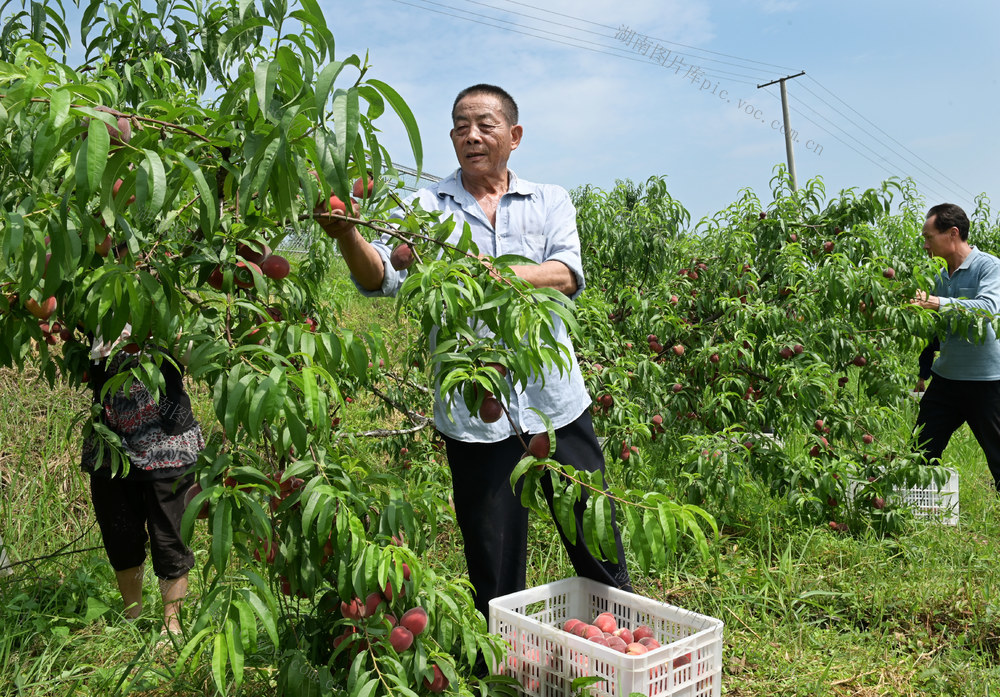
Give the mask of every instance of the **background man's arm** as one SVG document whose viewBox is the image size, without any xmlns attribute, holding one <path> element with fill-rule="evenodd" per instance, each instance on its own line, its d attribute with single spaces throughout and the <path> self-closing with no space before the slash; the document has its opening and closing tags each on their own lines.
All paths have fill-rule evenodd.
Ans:
<svg viewBox="0 0 1000 697">
<path fill-rule="evenodd" d="M 1000 312 L 1000 265 L 991 265 L 982 270 L 979 280 L 977 295 L 971 298 L 958 298 L 935 296 L 918 290 L 911 302 L 925 308 L 933 310 L 944 310 L 950 305 L 960 305 L 967 309 L 984 311 L 994 315 Z"/>
</svg>

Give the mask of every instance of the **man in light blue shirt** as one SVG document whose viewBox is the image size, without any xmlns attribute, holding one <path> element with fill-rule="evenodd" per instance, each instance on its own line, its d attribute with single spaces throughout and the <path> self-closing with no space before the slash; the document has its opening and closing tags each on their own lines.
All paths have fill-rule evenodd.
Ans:
<svg viewBox="0 0 1000 697">
<path fill-rule="evenodd" d="M 476 85 L 460 92 L 453 105 L 451 137 L 460 169 L 414 197 L 424 210 L 439 210 L 456 221 L 453 243 L 468 222 L 474 242 L 485 257 L 517 254 L 537 263 L 511 267 L 518 276 L 536 287 L 554 288 L 574 299 L 585 287 L 574 208 L 566 191 L 558 186 L 535 184 L 520 179 L 506 167 L 510 155 L 519 145 L 523 131 L 513 99 L 503 89 L 490 85 Z M 452 477 L 456 517 L 463 534 L 469 575 L 475 590 L 476 607 L 487 617 L 489 599 L 525 588 L 528 514 L 508 482 L 513 468 L 526 453 L 512 426 L 504 419 L 489 423 L 468 412 L 461 401 L 451 404 L 450 417 L 445 401 L 435 399 L 435 424 L 445 440 Z M 557 319 L 553 334 L 573 359 L 568 373 L 551 370 L 523 390 L 511 389 L 509 416 L 525 439 L 546 429 L 532 409 L 538 409 L 550 418 L 557 438 L 554 459 L 584 471 L 604 471 L 604 459 L 594 433 L 588 409 L 590 401 L 565 325 Z M 391 266 L 389 240 L 384 238 L 369 244 L 349 222 L 321 222 L 327 233 L 334 237 L 360 291 L 369 296 L 395 295 L 407 274 Z M 578 575 L 631 591 L 620 535 L 614 527 L 619 559 L 615 564 L 593 557 L 583 540 L 583 503 L 577 505 L 577 538 L 570 541 L 559 527 L 559 534 Z M 547 478 L 541 481 L 551 509 L 553 495 Z"/>
<path fill-rule="evenodd" d="M 1000 344 L 991 326 L 986 335 L 982 342 L 971 341 L 967 336 L 949 333 L 941 340 L 939 357 L 933 363 L 931 381 L 921 401 L 916 427 L 927 460 L 939 460 L 953 433 L 966 421 L 984 452 L 996 486 L 1000 490 Z M 931 207 L 922 230 L 925 248 L 931 256 L 943 258 L 948 264 L 936 281 L 933 296 L 919 290 L 912 302 L 922 307 L 942 312 L 957 306 L 993 314 L 1000 312 L 1000 259 L 968 244 L 969 221 L 964 211 L 956 205 L 947 203 Z"/>
</svg>

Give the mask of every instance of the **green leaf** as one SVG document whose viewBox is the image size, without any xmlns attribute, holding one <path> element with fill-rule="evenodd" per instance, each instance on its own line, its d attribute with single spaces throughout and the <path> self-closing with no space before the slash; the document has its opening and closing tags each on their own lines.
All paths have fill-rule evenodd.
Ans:
<svg viewBox="0 0 1000 697">
<path fill-rule="evenodd" d="M 277 626 L 274 615 L 271 611 L 260 598 L 260 597 L 251 591 L 245 590 L 245 596 L 248 603 L 264 626 L 269 638 L 274 645 L 278 645 L 279 641 L 279 636 L 277 630 Z"/>
<path fill-rule="evenodd" d="M 255 89 L 260 108 L 262 112 L 266 117 L 270 110 L 269 107 L 276 84 L 279 70 L 279 66 L 277 62 L 267 61 L 263 61 L 257 65 L 254 72 L 255 78 Z"/>
<path fill-rule="evenodd" d="M 335 92 L 332 112 L 336 136 L 334 158 L 345 172 L 348 166 L 348 157 L 358 136 L 358 128 L 360 117 L 358 94 L 354 87 L 347 90 L 339 90 Z"/>
<path fill-rule="evenodd" d="M 352 697 L 355 695 L 358 697 L 371 697 L 374 693 L 379 684 L 379 680 L 376 678 L 371 678 L 368 682 L 363 685 L 360 689 L 355 692 L 352 692 Z"/>
<path fill-rule="evenodd" d="M 385 98 L 401 120 L 407 133 L 418 172 L 422 169 L 422 145 L 416 120 L 408 106 L 396 91 L 388 85 L 378 80 L 370 79 L 366 82 L 377 89 Z"/>
<path fill-rule="evenodd" d="M 52 130 L 57 131 L 64 125 L 68 118 L 71 96 L 70 90 L 64 87 L 59 87 L 51 92 L 50 97 L 50 126 Z"/>
<path fill-rule="evenodd" d="M 146 157 L 144 167 L 148 180 L 148 189 L 149 195 L 146 202 L 147 209 L 150 214 L 157 214 L 162 208 L 165 200 L 167 189 L 167 183 L 164 165 L 158 153 L 150 149 L 143 149 Z"/>
<path fill-rule="evenodd" d="M 227 497 L 219 497 L 212 518 L 211 558 L 214 566 L 220 574 L 225 572 L 232 546 L 233 535 L 232 516 L 232 509 Z"/>
<path fill-rule="evenodd" d="M 252 654 L 255 650 L 257 645 L 257 637 L 258 631 L 256 617 L 250 605 L 246 600 L 246 589 L 240 589 L 240 597 L 233 600 L 233 605 L 236 609 L 238 615 L 239 633 L 239 639 L 241 647 L 248 647 Z"/>
<path fill-rule="evenodd" d="M 219 40 L 218 51 L 218 55 L 223 58 L 229 50 L 229 47 L 240 37 L 246 33 L 262 27 L 270 26 L 271 23 L 266 19 L 258 17 L 243 20 L 244 2 L 241 2 L 241 23 L 234 27 L 229 28 L 222 36 Z"/>
<path fill-rule="evenodd" d="M 225 666 L 228 653 L 227 645 L 225 635 L 221 632 L 215 634 L 211 667 L 213 679 L 216 685 L 217 690 L 222 694 L 226 694 Z"/>
<path fill-rule="evenodd" d="M 88 624 L 97 618 L 105 614 L 111 607 L 106 604 L 97 598 L 87 597 L 86 602 L 86 612 L 83 618 L 83 622 Z"/>
<path fill-rule="evenodd" d="M 244 660 L 244 651 L 240 633 L 238 630 L 234 621 L 231 617 L 227 617 L 225 623 L 226 644 L 228 649 L 229 662 L 232 668 L 235 685 L 238 689 L 241 684 L 243 678 Z"/>
<path fill-rule="evenodd" d="M 218 208 L 214 188 L 209 186 L 201 169 L 197 163 L 185 157 L 181 157 L 181 161 L 191 173 L 200 197 L 200 204 L 202 233 L 207 235 L 215 230 L 218 219 Z"/>
<path fill-rule="evenodd" d="M 99 189 L 101 179 L 108 161 L 108 155 L 110 148 L 110 136 L 104 121 L 93 117 L 89 122 L 87 144 L 84 150 L 85 154 L 84 164 L 85 168 L 86 184 L 85 192 L 89 194 Z"/>
<path fill-rule="evenodd" d="M 333 85 L 346 63 L 341 61 L 334 61 L 325 66 L 321 71 L 316 81 L 315 92 L 315 102 L 318 118 L 322 118 L 326 110 L 326 107 Z"/>
</svg>

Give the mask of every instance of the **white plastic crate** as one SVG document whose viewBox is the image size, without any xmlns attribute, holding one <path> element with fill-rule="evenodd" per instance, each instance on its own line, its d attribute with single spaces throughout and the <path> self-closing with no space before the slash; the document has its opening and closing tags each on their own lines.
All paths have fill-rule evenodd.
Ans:
<svg viewBox="0 0 1000 697">
<path fill-rule="evenodd" d="M 899 489 L 894 490 L 891 496 L 894 502 L 906 505 L 912 508 L 915 516 L 939 521 L 948 525 L 957 525 L 959 518 L 959 475 L 957 470 L 948 468 L 948 479 L 942 487 L 938 487 L 933 481 L 927 488 Z"/>
<path fill-rule="evenodd" d="M 958 471 L 947 467 L 948 479 L 941 488 L 932 482 L 927 488 L 894 489 L 889 495 L 889 500 L 894 504 L 907 506 L 912 509 L 915 517 L 940 522 L 947 525 L 957 525 L 959 518 L 959 476 Z M 853 500 L 865 482 L 851 481 L 848 486 L 848 495 Z"/>
<path fill-rule="evenodd" d="M 578 577 L 573 577 L 493 599 L 489 605 L 489 629 L 507 642 L 508 652 L 501 664 L 492 666 L 494 672 L 512 676 L 520 683 L 522 694 L 531 697 L 567 697 L 578 694 L 571 689 L 572 681 L 580 677 L 596 676 L 604 679 L 587 688 L 585 694 L 601 697 L 628 697 L 633 693 L 654 697 L 716 697 L 720 696 L 722 657 L 722 621 Z M 589 623 L 602 612 L 610 612 L 620 627 L 650 626 L 661 647 L 640 655 L 627 655 L 561 630 L 565 620 L 576 618 Z"/>
</svg>

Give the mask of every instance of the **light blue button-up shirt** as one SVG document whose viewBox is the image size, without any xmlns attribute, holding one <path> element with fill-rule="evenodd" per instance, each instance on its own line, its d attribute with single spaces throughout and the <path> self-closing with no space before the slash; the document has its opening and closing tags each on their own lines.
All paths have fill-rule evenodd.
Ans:
<svg viewBox="0 0 1000 697">
<path fill-rule="evenodd" d="M 457 243 L 465 221 L 469 224 L 473 240 L 482 254 L 493 257 L 509 254 L 519 255 L 539 263 L 555 260 L 564 263 L 575 275 L 578 287 L 574 299 L 585 287 L 576 219 L 576 212 L 568 194 L 563 187 L 526 182 L 509 171 L 509 187 L 498 203 L 495 229 L 475 198 L 461 185 L 461 169 L 447 177 L 410 197 L 407 202 L 418 201 L 423 210 L 443 210 L 442 220 L 452 217 L 456 224 L 450 243 Z M 575 421 L 591 403 L 567 330 L 561 319 L 555 317 L 554 336 L 560 345 L 567 348 L 573 360 L 569 373 L 549 369 L 542 377 L 529 384 L 523 391 L 511 390 L 510 417 L 522 433 L 538 433 L 545 429 L 543 422 L 530 408 L 536 409 L 547 415 L 556 429 Z M 466 442 L 497 442 L 515 434 L 506 418 L 489 424 L 469 413 L 461 398 L 451 401 L 450 418 L 444 401 L 436 397 L 434 408 L 435 426 L 447 436 Z M 408 272 L 395 270 L 388 261 L 394 239 L 387 235 L 372 243 L 383 259 L 384 279 L 380 290 L 368 291 L 355 284 L 365 296 L 394 296 L 399 290 Z"/>
<path fill-rule="evenodd" d="M 947 312 L 948 308 L 955 305 L 981 310 L 993 314 L 1000 312 L 1000 259 L 974 248 L 952 275 L 944 268 L 936 282 L 934 292 L 939 298 L 941 312 Z M 1000 380 L 1000 344 L 991 326 L 987 325 L 987 335 L 983 343 L 974 343 L 967 338 L 949 333 L 942 342 L 939 356 L 933 365 L 933 372 L 948 379 L 978 381 Z"/>
</svg>

